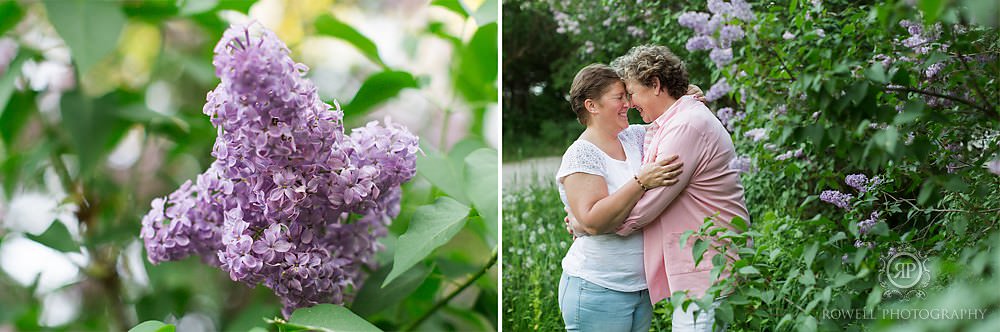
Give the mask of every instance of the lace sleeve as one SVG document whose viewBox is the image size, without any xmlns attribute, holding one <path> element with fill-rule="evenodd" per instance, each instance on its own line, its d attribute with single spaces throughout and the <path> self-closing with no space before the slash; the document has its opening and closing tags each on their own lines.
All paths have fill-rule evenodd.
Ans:
<svg viewBox="0 0 1000 332">
<path fill-rule="evenodd" d="M 574 173 L 584 173 L 607 177 L 605 160 L 598 148 L 585 142 L 577 141 L 572 144 L 563 155 L 561 163 L 556 175 L 557 183 L 561 186 L 562 182 L 565 177 Z"/>
</svg>

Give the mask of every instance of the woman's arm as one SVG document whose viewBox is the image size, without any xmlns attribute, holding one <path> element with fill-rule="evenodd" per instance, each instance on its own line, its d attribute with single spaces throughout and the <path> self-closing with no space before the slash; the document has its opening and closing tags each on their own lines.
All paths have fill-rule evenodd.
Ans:
<svg viewBox="0 0 1000 332">
<path fill-rule="evenodd" d="M 577 221 L 580 230 L 590 234 L 598 234 L 609 233 L 615 230 L 627 216 L 646 190 L 662 186 L 672 185 L 681 171 L 682 163 L 676 163 L 677 156 L 672 156 L 644 167 L 637 176 L 639 181 L 629 181 L 612 194 L 608 194 L 606 181 L 602 176 L 584 173 L 576 173 L 566 176 L 563 181 L 570 209 Z"/>
</svg>

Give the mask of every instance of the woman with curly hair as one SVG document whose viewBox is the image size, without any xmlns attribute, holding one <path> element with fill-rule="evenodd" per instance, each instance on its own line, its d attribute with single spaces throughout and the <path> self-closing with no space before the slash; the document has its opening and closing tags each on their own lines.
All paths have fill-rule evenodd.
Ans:
<svg viewBox="0 0 1000 332">
<path fill-rule="evenodd" d="M 634 47 L 626 54 L 614 60 L 611 65 L 625 82 L 631 106 L 637 109 L 647 125 L 643 139 L 643 165 L 678 156 L 683 166 L 675 184 L 648 190 L 614 231 L 620 236 L 631 236 L 635 231 L 643 230 L 643 265 L 651 304 L 671 296 L 683 294 L 700 299 L 714 282 L 711 278 L 711 251 L 696 266 L 690 250 L 696 238 L 691 237 L 681 246 L 685 231 L 698 231 L 707 218 L 714 219 L 715 224 L 735 229 L 730 222 L 735 216 L 749 221 L 738 170 L 730 166 L 736 158 L 735 148 L 729 133 L 722 124 L 704 104 L 692 96 L 685 95 L 689 87 L 688 76 L 683 62 L 665 46 L 645 45 Z M 685 310 L 676 307 L 673 314 L 673 331 L 711 331 L 719 328 L 714 326 L 714 309 L 717 303 L 711 308 L 700 308 L 694 303 Z M 571 219 L 575 233 L 595 233 Z M 729 277 L 724 271 L 720 278 Z"/>
</svg>

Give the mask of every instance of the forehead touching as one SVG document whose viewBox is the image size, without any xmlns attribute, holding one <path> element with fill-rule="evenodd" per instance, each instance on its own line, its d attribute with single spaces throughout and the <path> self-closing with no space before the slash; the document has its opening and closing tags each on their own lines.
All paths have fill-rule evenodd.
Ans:
<svg viewBox="0 0 1000 332">
<path fill-rule="evenodd" d="M 618 81 L 613 83 L 606 87 L 606 91 L 605 94 L 621 94 L 626 92 L 626 86 L 624 82 L 622 81 Z"/>
</svg>

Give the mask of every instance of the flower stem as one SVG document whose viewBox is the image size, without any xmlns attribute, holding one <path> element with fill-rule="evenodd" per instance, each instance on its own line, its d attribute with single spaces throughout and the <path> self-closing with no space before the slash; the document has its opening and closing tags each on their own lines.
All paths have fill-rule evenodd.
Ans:
<svg viewBox="0 0 1000 332">
<path fill-rule="evenodd" d="M 419 326 L 434 313 L 471 285 L 473 283 L 481 277 L 491 268 L 496 264 L 498 253 L 496 248 L 494 248 L 490 260 L 474 275 L 465 282 L 459 287 L 451 292 L 448 296 L 438 301 L 434 306 L 415 321 L 401 330 L 405 331 L 412 331 Z"/>
</svg>

